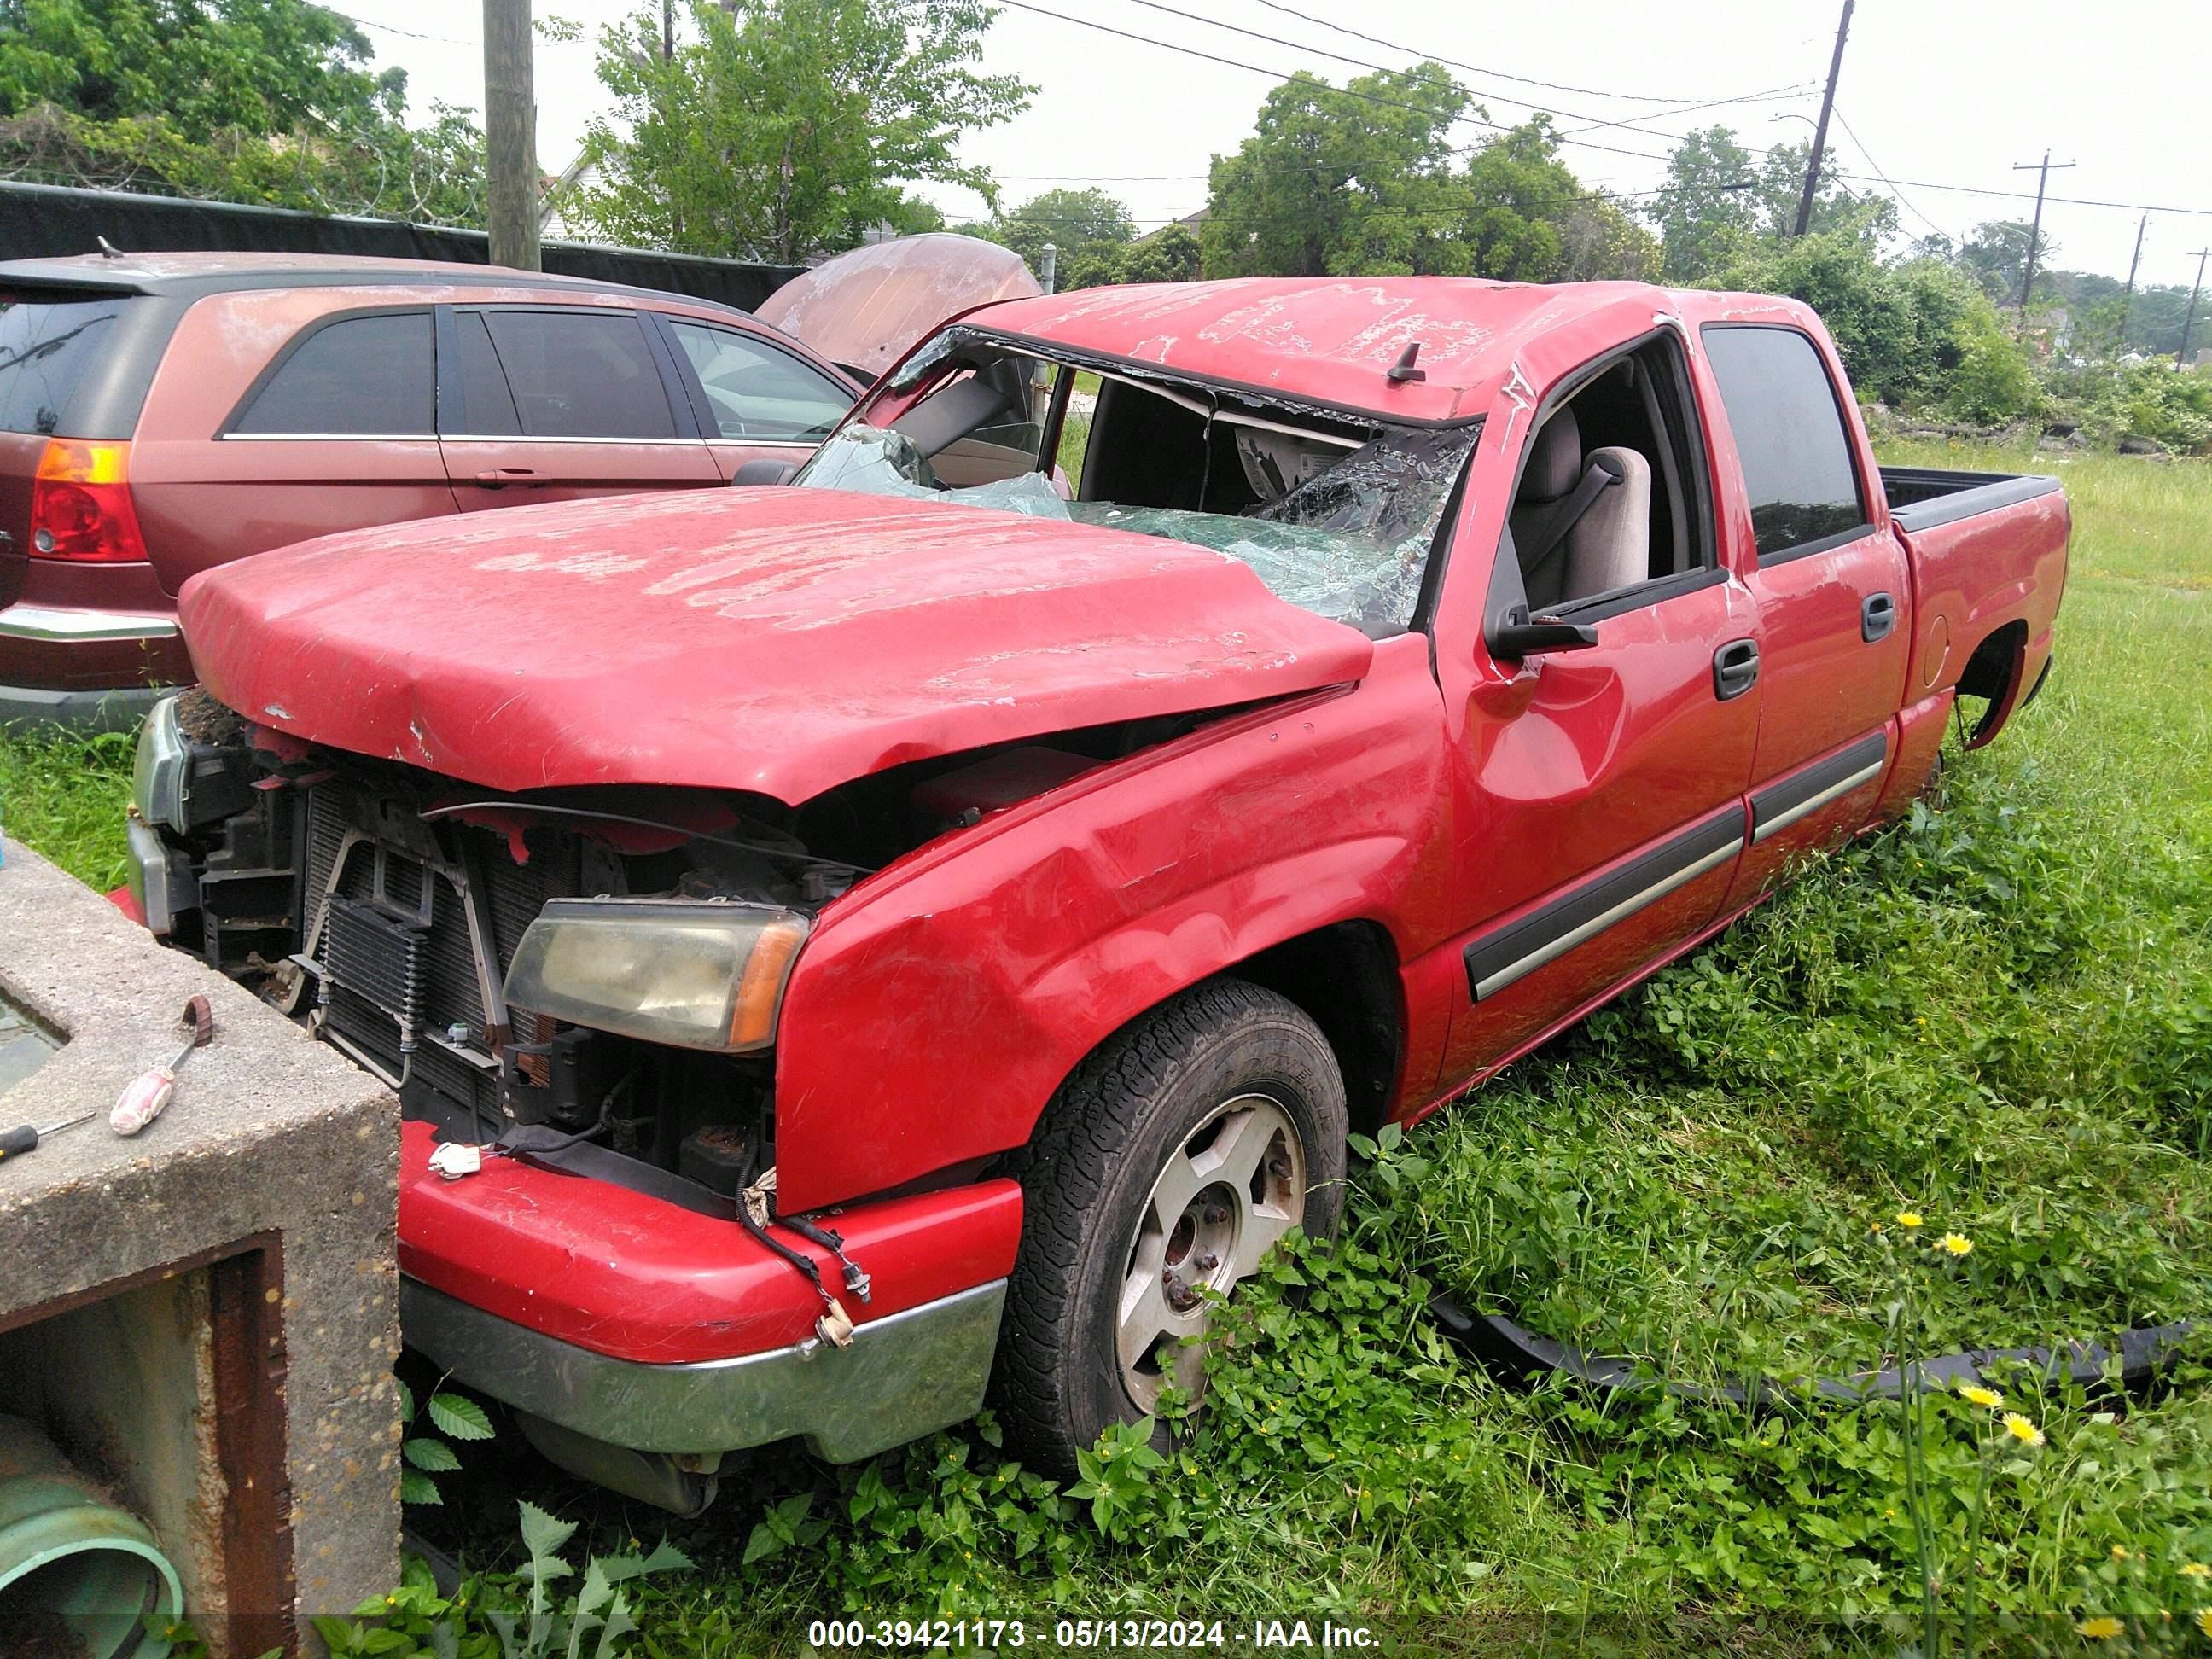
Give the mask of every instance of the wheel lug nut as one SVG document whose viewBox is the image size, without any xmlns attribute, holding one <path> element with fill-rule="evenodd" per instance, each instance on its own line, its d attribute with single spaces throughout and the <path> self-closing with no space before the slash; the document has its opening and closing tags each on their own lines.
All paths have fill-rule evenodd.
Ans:
<svg viewBox="0 0 2212 1659">
<path fill-rule="evenodd" d="M 1200 1255 L 1196 1258 L 1195 1266 L 1201 1271 L 1211 1271 L 1218 1265 L 1218 1257 L 1212 1253 L 1207 1252 Z"/>
<path fill-rule="evenodd" d="M 1218 1225 L 1227 1218 L 1227 1211 L 1225 1206 L 1218 1202 L 1208 1203 L 1204 1211 L 1204 1219 L 1208 1225 Z"/>
</svg>

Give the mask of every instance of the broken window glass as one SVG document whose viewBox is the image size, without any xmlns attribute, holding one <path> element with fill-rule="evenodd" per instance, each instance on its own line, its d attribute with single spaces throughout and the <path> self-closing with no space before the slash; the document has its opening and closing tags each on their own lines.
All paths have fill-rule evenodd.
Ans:
<svg viewBox="0 0 2212 1659">
<path fill-rule="evenodd" d="M 1006 399 L 985 397 L 977 381 L 1019 388 L 1042 358 L 980 341 L 970 329 L 953 343 L 916 356 L 939 370 L 938 384 L 915 399 L 888 388 L 828 441 L 793 481 L 798 485 L 951 502 L 1122 530 L 1207 549 L 1243 562 L 1281 599 L 1381 637 L 1411 627 L 1437 528 L 1479 435 L 1480 423 L 1433 429 L 1367 422 L 1162 375 L 1127 381 L 1131 395 L 1094 415 L 1085 471 L 1095 483 L 1109 471 L 1094 464 L 1104 444 L 1145 456 L 1144 465 L 1118 469 L 1149 501 L 1075 499 L 1047 459 L 1012 447 L 992 451 L 1021 471 L 976 483 L 975 444 L 1007 421 Z M 872 408 L 896 416 L 896 424 L 872 425 Z M 930 379 L 926 372 L 902 379 L 907 394 Z"/>
</svg>

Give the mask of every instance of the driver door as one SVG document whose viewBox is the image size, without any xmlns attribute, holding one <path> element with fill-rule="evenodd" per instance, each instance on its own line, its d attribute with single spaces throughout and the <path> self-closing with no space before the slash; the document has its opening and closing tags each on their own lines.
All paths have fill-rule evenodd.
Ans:
<svg viewBox="0 0 2212 1659">
<path fill-rule="evenodd" d="M 1545 580 L 1541 550 L 1518 547 L 1510 522 L 1499 536 L 1484 619 L 1448 634 L 1472 642 L 1474 660 L 1445 684 L 1455 725 L 1455 874 L 1452 903 L 1464 974 L 1449 1030 L 1442 1089 L 1492 1072 L 1694 939 L 1718 914 L 1744 845 L 1744 799 L 1758 735 L 1755 604 L 1742 581 L 1718 557 L 1709 471 L 1680 337 L 1663 328 L 1638 344 L 1563 376 L 1539 403 L 1515 475 L 1516 503 L 1543 489 L 1529 471 L 1535 435 L 1560 409 L 1574 409 L 1589 451 L 1641 460 L 1652 489 L 1639 577 L 1592 593 L 1570 588 L 1545 607 L 1546 617 L 1592 630 L 1595 644 L 1512 655 L 1500 624 L 1526 605 L 1526 579 Z M 1516 508 L 1525 538 L 1540 540 L 1533 516 Z"/>
</svg>

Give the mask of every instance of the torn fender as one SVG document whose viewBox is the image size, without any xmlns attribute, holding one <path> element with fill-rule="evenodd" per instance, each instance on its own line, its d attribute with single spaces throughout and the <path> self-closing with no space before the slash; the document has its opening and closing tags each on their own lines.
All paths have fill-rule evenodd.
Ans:
<svg viewBox="0 0 2212 1659">
<path fill-rule="evenodd" d="M 757 489 L 607 498 L 349 532 L 219 567 L 185 584 L 179 610 L 198 674 L 213 696 L 252 720 L 336 749 L 405 763 L 501 790 L 596 784 L 650 784 L 750 790 L 795 805 L 848 780 L 908 762 L 1073 728 L 1235 705 L 1361 679 L 1374 650 L 1364 635 L 1275 599 L 1248 567 L 1227 556 L 1152 537 L 964 507 L 810 489 Z"/>
</svg>

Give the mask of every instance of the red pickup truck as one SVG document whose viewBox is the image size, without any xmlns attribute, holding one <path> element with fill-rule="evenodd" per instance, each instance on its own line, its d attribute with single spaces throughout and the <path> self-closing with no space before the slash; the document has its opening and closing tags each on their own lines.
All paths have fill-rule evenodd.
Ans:
<svg viewBox="0 0 2212 1659">
<path fill-rule="evenodd" d="M 973 1413 L 988 1396 L 1031 1462 L 1062 1472 L 1103 1428 L 1198 1384 L 1208 1311 L 1288 1229 L 1334 1224 L 1351 1132 L 1421 1117 L 1729 922 L 1808 852 L 1897 813 L 1928 781 L 1958 697 L 1985 702 L 1970 740 L 1987 742 L 2048 672 L 2069 524 L 2056 480 L 1879 469 L 1819 319 L 1788 300 L 1651 289 L 1382 278 L 1098 289 L 981 307 L 910 352 L 788 485 L 584 501 L 343 534 L 212 569 L 185 586 L 181 617 L 203 687 L 160 707 L 143 735 L 132 836 L 151 925 L 267 993 L 398 1090 L 404 1103 L 400 1245 L 406 1340 L 518 1413 L 534 1442 L 573 1469 L 678 1510 L 707 1502 L 725 1455 L 789 1436 L 848 1461 Z"/>
</svg>

